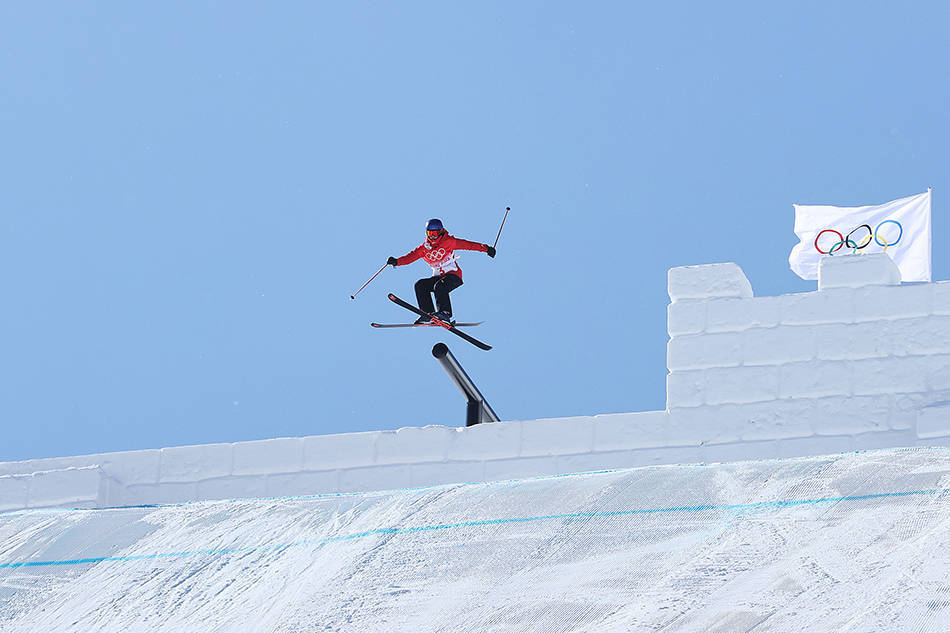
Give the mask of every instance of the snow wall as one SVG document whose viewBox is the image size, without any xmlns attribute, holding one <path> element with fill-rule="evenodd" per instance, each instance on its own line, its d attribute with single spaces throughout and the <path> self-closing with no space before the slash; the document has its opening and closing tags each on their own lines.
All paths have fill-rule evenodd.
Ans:
<svg viewBox="0 0 950 633">
<path fill-rule="evenodd" d="M 480 482 L 646 465 L 710 462 L 802 456 L 875 448 L 950 445 L 950 283 L 900 284 L 898 271 L 886 254 L 827 257 L 822 260 L 818 292 L 755 298 L 747 278 L 735 263 L 674 268 L 669 271 L 667 410 L 660 411 L 484 424 L 468 428 L 433 426 L 387 431 L 279 439 L 0 463 L 0 510 L 67 506 L 87 508 L 234 498 L 354 492 L 466 482 Z"/>
<path fill-rule="evenodd" d="M 541 632 L 545 633 L 655 631 L 709 632 L 868 631 L 946 631 L 950 616 L 950 449 L 904 448 L 731 464 L 662 466 L 490 483 L 457 484 L 422 489 L 109 509 L 27 510 L 0 515 L 0 630 L 7 633 L 268 632 Z"/>
</svg>

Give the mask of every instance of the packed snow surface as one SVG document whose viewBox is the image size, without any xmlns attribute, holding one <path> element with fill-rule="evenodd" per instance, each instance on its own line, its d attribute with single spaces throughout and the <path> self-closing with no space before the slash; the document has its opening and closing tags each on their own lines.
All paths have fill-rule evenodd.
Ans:
<svg viewBox="0 0 950 633">
<path fill-rule="evenodd" d="M 0 631 L 13 632 L 259 631 L 458 632 L 509 631 L 945 631 L 950 620 L 950 450 L 897 449 L 809 458 L 710 465 L 650 467 L 485 484 L 461 484 L 414 490 L 93 510 L 25 511 L 0 515 Z"/>
</svg>

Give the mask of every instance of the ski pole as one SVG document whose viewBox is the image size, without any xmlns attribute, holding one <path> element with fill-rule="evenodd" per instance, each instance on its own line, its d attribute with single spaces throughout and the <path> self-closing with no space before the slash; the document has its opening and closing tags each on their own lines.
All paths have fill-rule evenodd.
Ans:
<svg viewBox="0 0 950 633">
<path fill-rule="evenodd" d="M 355 296 L 359 294 L 366 286 L 376 278 L 388 264 L 384 264 L 369 280 L 360 287 L 360 289 L 355 292 L 350 298 L 355 300 Z"/>
<path fill-rule="evenodd" d="M 505 222 L 509 211 L 510 211 L 510 207 L 506 206 L 506 212 L 505 214 L 497 235 L 496 234 L 496 239 L 493 245 L 493 248 L 497 246 L 497 243 L 499 238 Z"/>
</svg>

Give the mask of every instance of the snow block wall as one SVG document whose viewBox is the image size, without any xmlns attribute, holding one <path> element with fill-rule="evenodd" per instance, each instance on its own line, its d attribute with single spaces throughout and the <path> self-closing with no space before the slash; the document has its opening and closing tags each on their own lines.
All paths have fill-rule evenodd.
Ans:
<svg viewBox="0 0 950 633">
<path fill-rule="evenodd" d="M 462 429 L 446 426 L 408 427 L 397 430 L 168 448 L 0 464 L 0 511 L 56 506 L 101 507 L 252 497 L 279 497 L 420 487 L 440 484 L 491 481 L 651 465 L 797 457 L 874 448 L 950 445 L 950 282 L 902 285 L 890 257 L 881 254 L 825 257 L 820 266 L 819 291 L 757 298 L 740 267 L 731 263 L 673 268 L 669 272 L 667 411 L 490 423 Z"/>
<path fill-rule="evenodd" d="M 821 262 L 819 292 L 755 298 L 742 271 L 734 263 L 678 268 L 669 272 L 669 328 L 667 402 L 672 425 L 705 430 L 705 442 L 773 442 L 781 439 L 814 452 L 914 445 L 922 438 L 933 444 L 950 441 L 950 419 L 944 406 L 950 401 L 950 282 L 901 285 L 896 267 L 886 254 L 827 257 Z"/>
<path fill-rule="evenodd" d="M 80 508 L 90 508 L 101 507 L 106 496 L 105 491 L 106 482 L 100 469 L 96 466 L 69 466 L 60 469 L 0 475 L 0 511 L 59 506 L 64 505 Z"/>
<path fill-rule="evenodd" d="M 579 472 L 634 465 L 702 461 L 703 455 L 699 446 L 668 445 L 666 411 L 541 420 L 500 422 L 459 429 L 442 426 L 408 427 L 396 430 L 217 444 L 0 463 L 0 511 L 58 506 L 105 507 L 256 497 L 280 497 L 410 488 L 442 484 L 508 480 L 544 474 Z M 56 495 L 51 489 L 49 472 L 63 478 Z"/>
</svg>

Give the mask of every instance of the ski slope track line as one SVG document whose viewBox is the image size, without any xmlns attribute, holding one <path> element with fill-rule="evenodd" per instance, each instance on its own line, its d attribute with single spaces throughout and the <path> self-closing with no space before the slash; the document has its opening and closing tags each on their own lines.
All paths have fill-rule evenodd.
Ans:
<svg viewBox="0 0 950 633">
<path fill-rule="evenodd" d="M 950 617 L 950 451 L 921 448 L 703 466 L 664 466 L 500 482 L 357 494 L 236 500 L 95 510 L 24 511 L 0 515 L 0 630 L 6 631 L 539 631 L 942 631 Z"/>
</svg>

